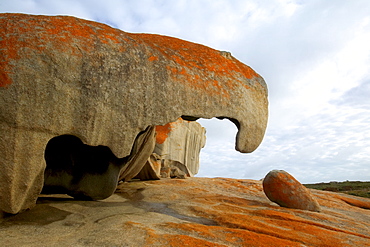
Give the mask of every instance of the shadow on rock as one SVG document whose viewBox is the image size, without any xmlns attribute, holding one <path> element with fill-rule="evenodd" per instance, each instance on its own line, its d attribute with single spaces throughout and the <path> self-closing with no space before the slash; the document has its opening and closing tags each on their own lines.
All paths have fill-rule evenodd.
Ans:
<svg viewBox="0 0 370 247">
<path fill-rule="evenodd" d="M 66 211 L 58 209 L 52 206 L 46 205 L 38 205 L 32 209 L 26 211 L 20 214 L 6 218 L 1 224 L 4 227 L 15 225 L 39 225 L 41 226 L 50 224 L 57 221 L 61 221 L 73 213 Z"/>
</svg>

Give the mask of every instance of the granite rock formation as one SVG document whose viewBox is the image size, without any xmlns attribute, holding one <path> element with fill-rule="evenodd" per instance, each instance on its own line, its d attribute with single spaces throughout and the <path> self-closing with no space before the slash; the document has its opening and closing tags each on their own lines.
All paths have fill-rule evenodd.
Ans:
<svg viewBox="0 0 370 247">
<path fill-rule="evenodd" d="M 184 179 L 188 177 L 192 177 L 194 175 L 190 171 L 187 166 L 178 161 L 166 159 L 162 159 L 160 156 L 155 153 L 152 153 L 142 169 L 134 178 L 142 180 L 157 180 L 163 178 L 180 178 Z"/>
<path fill-rule="evenodd" d="M 218 51 L 205 46 L 169 37 L 149 34 L 130 34 L 103 24 L 65 16 L 38 16 L 6 13 L 0 15 L 0 168 L 0 211 L 15 213 L 33 206 L 42 188 L 45 165 L 44 154 L 45 148 L 49 140 L 56 136 L 68 134 L 78 137 L 88 146 L 108 146 L 116 157 L 123 158 L 130 154 L 136 137 L 149 126 L 162 125 L 175 121 L 183 115 L 192 120 L 199 118 L 225 117 L 233 121 L 239 129 L 236 139 L 236 149 L 241 152 L 251 152 L 257 148 L 263 138 L 267 122 L 268 112 L 267 87 L 262 77 L 228 53 Z M 137 157 L 144 160 L 144 156 Z"/>
<path fill-rule="evenodd" d="M 161 176 L 163 178 L 183 178 L 192 177 L 193 175 L 186 165 L 178 161 L 174 160 L 166 159 L 162 159 L 162 163 Z"/>
<path fill-rule="evenodd" d="M 281 170 L 273 170 L 267 174 L 263 180 L 263 189 L 267 197 L 272 201 L 283 207 L 293 208 L 298 209 L 307 210 L 316 212 L 320 212 L 321 210 L 320 206 L 308 189 L 305 187 L 291 175 L 285 171 Z"/>
<path fill-rule="evenodd" d="M 198 172 L 199 166 L 199 158 L 200 150 L 204 147 L 206 138 L 205 133 L 205 129 L 199 123 L 192 121 L 187 121 L 180 118 L 176 121 L 162 126 L 155 126 L 155 145 L 154 150 L 139 173 L 134 177 L 141 180 L 147 180 L 165 178 L 181 178 L 192 177 Z"/>
<path fill-rule="evenodd" d="M 145 131 L 141 132 L 135 140 L 130 155 L 125 157 L 128 159 L 127 163 L 121 171 L 119 178 L 119 180 L 128 181 L 130 180 L 139 174 L 145 166 L 148 161 L 150 161 L 150 157 L 152 153 L 155 146 L 155 126 L 149 126 Z"/>
<path fill-rule="evenodd" d="M 156 144 L 154 149 L 154 153 L 160 155 L 162 159 L 169 160 L 177 161 L 183 164 L 188 168 L 192 175 L 197 175 L 199 168 L 199 156 L 201 149 L 205 146 L 206 138 L 205 134 L 206 132 L 205 128 L 201 126 L 198 122 L 182 120 L 184 119 L 180 118 L 175 122 L 169 123 L 163 126 L 156 126 Z"/>
<path fill-rule="evenodd" d="M 370 199 L 362 198 L 326 191 L 310 190 L 322 207 L 321 213 L 303 210 L 281 207 L 270 201 L 264 194 L 261 181 L 236 179 L 191 177 L 187 179 L 166 179 L 147 181 L 129 182 L 120 184 L 115 194 L 102 201 L 80 201 L 41 196 L 36 206 L 32 209 L 18 215 L 5 218 L 0 224 L 0 246 L 18 246 L 54 246 L 162 246 L 237 246 L 301 246 L 370 246 Z"/>
<path fill-rule="evenodd" d="M 158 154 L 152 153 L 148 159 L 144 166 L 141 170 L 134 178 L 136 178 L 142 180 L 156 180 L 161 179 L 162 160 Z"/>
</svg>

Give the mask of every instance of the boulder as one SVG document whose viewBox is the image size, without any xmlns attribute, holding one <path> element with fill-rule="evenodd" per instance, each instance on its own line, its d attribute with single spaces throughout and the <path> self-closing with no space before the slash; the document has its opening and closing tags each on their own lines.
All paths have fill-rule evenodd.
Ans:
<svg viewBox="0 0 370 247">
<path fill-rule="evenodd" d="M 274 170 L 269 172 L 263 180 L 263 189 L 267 197 L 272 201 L 283 207 L 307 210 L 316 212 L 320 212 L 321 210 L 320 206 L 308 189 L 287 172 L 282 170 Z"/>
<path fill-rule="evenodd" d="M 178 161 L 174 160 L 166 159 L 162 159 L 161 177 L 164 178 L 181 178 L 183 179 L 189 177 L 193 177 L 193 175 L 186 165 Z"/>
<path fill-rule="evenodd" d="M 160 155 L 162 159 L 169 160 L 177 161 L 181 163 L 187 167 L 191 173 L 193 175 L 197 174 L 199 169 L 199 156 L 201 149 L 205 146 L 206 138 L 205 134 L 206 132 L 205 128 L 201 126 L 198 122 L 182 120 L 184 119 L 180 118 L 175 122 L 169 123 L 163 126 L 156 126 L 156 144 L 154 149 L 154 153 Z"/>
<path fill-rule="evenodd" d="M 237 125 L 236 149 L 241 152 L 253 152 L 262 141 L 266 128 L 268 113 L 267 87 L 262 77 L 228 53 L 218 51 L 202 45 L 160 35 L 127 33 L 103 24 L 66 16 L 40 16 L 20 14 L 2 13 L 0 17 L 0 167 L 0 210 L 10 213 L 15 213 L 33 206 L 42 188 L 45 165 L 44 154 L 45 148 L 49 140 L 56 136 L 67 134 L 77 136 L 85 145 L 109 147 L 117 158 L 122 158 L 130 155 L 136 137 L 149 126 L 162 125 L 175 121 L 182 116 L 191 121 L 199 118 L 226 117 Z"/>
<path fill-rule="evenodd" d="M 193 177 L 193 175 L 190 171 L 187 166 L 178 161 L 166 159 L 161 159 L 163 158 L 155 153 L 152 153 L 142 169 L 134 178 L 142 180 L 155 180 L 163 178 L 181 178 L 183 179 L 189 177 Z"/>
<path fill-rule="evenodd" d="M 101 201 L 82 201 L 70 200 L 60 195 L 54 197 L 42 195 L 34 208 L 23 213 L 3 219 L 0 223 L 0 242 L 2 246 L 41 246 L 71 246 L 186 246 L 262 246 L 370 246 L 370 199 L 357 197 L 344 194 L 326 191 L 311 190 L 323 209 L 320 213 L 281 207 L 270 201 L 264 194 L 261 181 L 243 179 L 209 178 L 192 177 L 185 179 L 168 179 L 126 182 L 119 185 L 117 191 L 110 197 Z"/>
</svg>

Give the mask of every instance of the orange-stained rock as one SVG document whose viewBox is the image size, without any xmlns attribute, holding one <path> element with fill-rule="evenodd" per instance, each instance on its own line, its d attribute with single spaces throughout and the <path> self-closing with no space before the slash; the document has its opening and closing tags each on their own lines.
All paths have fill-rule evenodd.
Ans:
<svg viewBox="0 0 370 247">
<path fill-rule="evenodd" d="M 276 203 L 283 207 L 291 208 L 300 209 L 318 212 L 322 210 L 319 205 L 308 189 L 305 187 L 291 175 L 285 171 L 281 170 L 273 170 L 267 174 L 263 181 L 263 188 L 266 195 L 271 201 Z"/>
<path fill-rule="evenodd" d="M 66 16 L 41 16 L 6 13 L 0 13 L 0 186 L 0 211 L 15 213 L 33 206 L 42 187 L 45 164 L 44 157 L 45 146 L 51 138 L 65 134 L 76 135 L 87 145 L 94 146 L 102 145 L 109 147 L 118 158 L 122 158 L 130 154 L 134 141 L 138 134 L 149 126 L 160 125 L 175 121 L 183 115 L 198 118 L 226 117 L 233 120 L 239 129 L 236 138 L 236 149 L 241 152 L 253 152 L 262 141 L 266 129 L 268 114 L 267 86 L 262 77 L 249 67 L 228 54 L 202 45 L 174 38 L 151 34 L 131 34 L 99 23 Z M 145 160 L 141 154 L 140 160 L 146 161 L 150 154 L 148 153 Z M 135 174 L 127 170 L 130 176 Z M 136 167 L 131 167 L 137 174 Z"/>
<path fill-rule="evenodd" d="M 180 118 L 176 121 L 162 126 L 156 126 L 156 144 L 153 152 L 160 155 L 162 159 L 177 161 L 181 163 L 187 167 L 191 173 L 192 176 L 197 174 L 199 169 L 199 156 L 201 149 L 205 146 L 206 140 L 206 130 L 198 122 L 192 121 L 187 121 Z"/>
<path fill-rule="evenodd" d="M 253 180 L 218 178 L 203 178 L 194 177 L 186 179 L 164 179 L 152 181 L 122 183 L 114 195 L 102 201 L 77 201 L 52 197 L 41 197 L 34 208 L 18 215 L 6 218 L 0 224 L 0 246 L 7 246 L 45 246 L 163 246 L 259 246 L 263 247 L 272 246 L 318 246 L 337 247 L 370 246 L 370 209 L 370 199 L 362 198 L 325 191 L 311 190 L 323 209 L 320 213 L 304 210 L 281 207 L 267 199 L 263 191 L 262 182 Z"/>
</svg>

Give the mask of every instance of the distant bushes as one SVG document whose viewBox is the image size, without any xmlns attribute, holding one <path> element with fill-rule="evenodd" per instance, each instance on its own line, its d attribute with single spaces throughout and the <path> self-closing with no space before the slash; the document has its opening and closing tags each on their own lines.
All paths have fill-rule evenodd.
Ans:
<svg viewBox="0 0 370 247">
<path fill-rule="evenodd" d="M 352 181 L 348 181 L 340 182 L 333 181 L 328 183 L 306 184 L 303 185 L 307 187 L 307 188 L 320 190 L 336 192 L 339 192 L 361 197 L 370 198 L 370 182 Z"/>
</svg>

